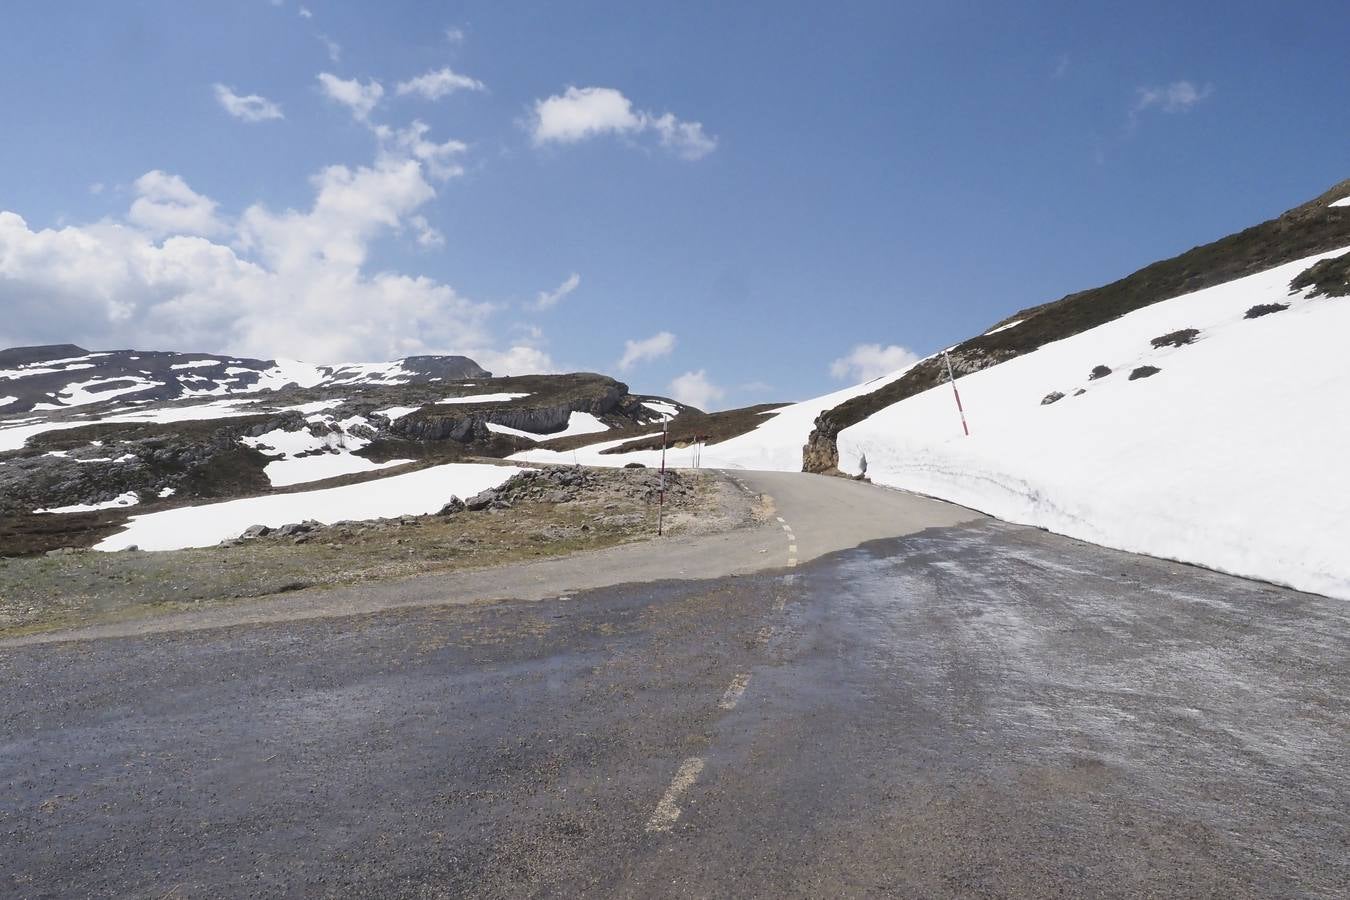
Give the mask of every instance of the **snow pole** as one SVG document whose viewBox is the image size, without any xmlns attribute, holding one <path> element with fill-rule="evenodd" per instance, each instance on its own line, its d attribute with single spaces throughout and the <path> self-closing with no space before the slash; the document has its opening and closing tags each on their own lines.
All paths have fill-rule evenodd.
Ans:
<svg viewBox="0 0 1350 900">
<path fill-rule="evenodd" d="M 665 473 L 666 451 L 669 417 L 663 417 L 662 452 L 659 478 L 658 525 L 658 537 L 663 535 L 663 515 L 665 484 Z"/>
<path fill-rule="evenodd" d="M 956 385 L 953 371 L 948 352 L 944 350 L 943 354 L 948 376 L 952 387 L 956 403 L 961 420 L 963 431 L 966 436 L 970 434 L 960 397 Z"/>
</svg>

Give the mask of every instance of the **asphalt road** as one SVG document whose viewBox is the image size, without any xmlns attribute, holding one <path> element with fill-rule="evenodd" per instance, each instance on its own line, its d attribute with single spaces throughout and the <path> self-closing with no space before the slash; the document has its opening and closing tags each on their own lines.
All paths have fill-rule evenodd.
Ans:
<svg viewBox="0 0 1350 900">
<path fill-rule="evenodd" d="M 560 600 L 406 606 L 367 613 L 4 648 L 0 662 L 0 894 L 24 897 L 487 896 L 1345 896 L 1350 885 L 1350 614 L 1343 603 L 1070 541 L 880 489 L 827 478 L 739 475 L 746 484 L 775 495 L 780 557 L 756 573 L 594 588 Z M 897 535 L 840 550 L 886 523 Z"/>
</svg>

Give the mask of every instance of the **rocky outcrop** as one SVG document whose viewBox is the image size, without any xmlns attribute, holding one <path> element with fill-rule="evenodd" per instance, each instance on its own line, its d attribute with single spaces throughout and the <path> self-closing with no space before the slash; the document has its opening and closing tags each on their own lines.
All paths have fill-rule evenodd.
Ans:
<svg viewBox="0 0 1350 900">
<path fill-rule="evenodd" d="M 626 385 L 607 379 L 608 383 L 596 385 L 594 392 L 565 401 L 536 405 L 528 398 L 498 404 L 429 406 L 401 418 L 391 424 L 388 430 L 393 436 L 416 441 L 437 441 L 452 440 L 464 443 L 490 440 L 494 434 L 486 427 L 488 422 L 538 435 L 542 441 L 551 433 L 565 430 L 572 412 L 586 412 L 600 417 L 615 412 L 628 397 Z"/>
</svg>

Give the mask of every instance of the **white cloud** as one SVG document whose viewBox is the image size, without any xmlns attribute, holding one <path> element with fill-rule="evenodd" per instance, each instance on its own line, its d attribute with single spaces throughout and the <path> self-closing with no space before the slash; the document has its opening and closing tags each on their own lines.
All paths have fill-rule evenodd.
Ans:
<svg viewBox="0 0 1350 900">
<path fill-rule="evenodd" d="M 308 8 L 304 6 L 300 6 L 298 10 L 299 15 L 303 18 L 308 19 L 313 19 L 313 14 Z"/>
<path fill-rule="evenodd" d="M 212 200 L 193 191 L 181 177 L 153 169 L 136 180 L 134 187 L 137 196 L 130 207 L 128 219 L 152 235 L 182 234 L 211 235 L 225 231 L 225 225 L 216 216 L 217 204 Z"/>
<path fill-rule="evenodd" d="M 534 307 L 538 310 L 547 310 L 553 308 L 564 298 L 572 293 L 579 285 L 581 280 L 578 273 L 573 273 L 552 291 L 543 291 L 538 294 Z"/>
<path fill-rule="evenodd" d="M 1213 85 L 1198 86 L 1191 81 L 1181 80 L 1163 86 L 1138 88 L 1136 102 L 1131 113 L 1135 116 L 1148 109 L 1157 108 L 1166 113 L 1175 113 L 1186 112 L 1213 93 Z"/>
<path fill-rule="evenodd" d="M 260 204 L 249 207 L 229 228 L 215 216 L 216 203 L 192 190 L 181 177 L 153 170 L 135 182 L 137 196 L 125 223 L 110 220 L 52 229 L 31 228 L 16 212 L 0 211 L 0 307 L 7 312 L 0 324 L 0 346 L 73 341 L 94 347 L 137 346 L 303 358 L 318 362 L 391 358 L 421 353 L 463 353 L 507 371 L 549 370 L 548 354 L 527 345 L 497 352 L 487 326 L 493 307 L 462 297 L 449 286 L 426 277 L 364 270 L 373 241 L 408 229 L 420 239 L 433 231 L 419 210 L 436 195 L 419 160 L 383 153 L 372 166 L 324 168 L 311 179 L 315 193 L 308 209 L 275 211 Z M 222 242 L 198 235 L 222 229 Z"/>
<path fill-rule="evenodd" d="M 347 107 L 358 121 L 365 122 L 384 94 L 383 86 L 377 81 L 373 79 L 364 85 L 357 79 L 344 80 L 324 71 L 317 76 L 323 91 L 329 98 Z"/>
<path fill-rule="evenodd" d="M 710 153 L 716 148 L 716 139 L 705 134 L 701 123 L 679 121 L 672 115 L 667 113 L 660 117 L 649 120 L 649 125 L 659 133 L 661 145 L 687 160 L 697 160 Z"/>
<path fill-rule="evenodd" d="M 861 344 L 854 347 L 848 355 L 835 360 L 831 363 L 830 370 L 833 377 L 840 379 L 852 378 L 853 381 L 862 382 L 911 366 L 921 358 L 912 351 L 897 345 L 882 346 L 878 344 Z"/>
<path fill-rule="evenodd" d="M 105 185 L 101 182 L 95 182 L 90 184 L 88 189 L 91 194 L 97 196 L 102 194 L 105 189 Z"/>
<path fill-rule="evenodd" d="M 450 68 L 446 67 L 437 70 L 430 71 L 397 85 L 396 91 L 399 96 L 416 93 L 428 100 L 436 100 L 458 90 L 480 91 L 485 89 L 485 85 L 476 79 L 453 72 Z"/>
<path fill-rule="evenodd" d="M 342 50 L 341 44 L 324 34 L 315 35 L 319 41 L 324 44 L 329 60 L 335 64 L 341 62 Z"/>
<path fill-rule="evenodd" d="M 625 341 L 625 350 L 617 365 L 620 370 L 627 371 L 636 363 L 642 361 L 648 361 L 669 355 L 674 349 L 676 342 L 676 336 L 670 332 L 662 331 L 646 339 Z"/>
<path fill-rule="evenodd" d="M 415 231 L 417 243 L 424 248 L 429 249 L 444 246 L 445 242 L 444 234 L 430 224 L 424 216 L 418 215 L 410 218 L 409 222 Z"/>
<path fill-rule="evenodd" d="M 632 136 L 651 129 L 659 135 L 660 144 L 686 159 L 699 159 L 716 148 L 716 139 L 706 134 L 701 123 L 681 121 L 669 113 L 658 116 L 633 108 L 632 102 L 615 88 L 569 86 L 563 94 L 536 101 L 530 127 L 534 143 L 541 146 L 550 143 L 570 144 L 602 135 Z"/>
<path fill-rule="evenodd" d="M 535 374 L 551 374 L 558 370 L 549 355 L 538 348 L 526 345 L 514 345 L 501 352 L 488 349 L 479 349 L 466 354 L 496 376 Z"/>
<path fill-rule="evenodd" d="M 710 410 L 714 404 L 725 396 L 725 390 L 714 384 L 707 378 L 705 370 L 687 372 L 674 379 L 669 385 L 667 390 L 670 397 L 681 403 L 706 411 Z"/>
<path fill-rule="evenodd" d="M 383 125 L 372 126 L 372 130 L 380 138 L 386 153 L 409 156 L 426 164 L 428 172 L 435 178 L 443 180 L 462 175 L 464 170 L 458 159 L 469 147 L 464 142 L 452 139 L 439 144 L 425 137 L 431 128 L 419 120 L 415 120 L 407 128 L 393 129 Z"/>
<path fill-rule="evenodd" d="M 450 27 L 445 30 L 445 35 L 448 42 L 452 44 L 461 44 L 465 39 L 465 33 L 461 28 L 455 27 Z"/>
<path fill-rule="evenodd" d="M 246 122 L 254 123 L 285 118 L 279 105 L 257 94 L 245 95 L 238 95 L 229 87 L 223 84 L 217 83 L 213 87 L 216 98 L 222 107 L 232 116 Z"/>
</svg>

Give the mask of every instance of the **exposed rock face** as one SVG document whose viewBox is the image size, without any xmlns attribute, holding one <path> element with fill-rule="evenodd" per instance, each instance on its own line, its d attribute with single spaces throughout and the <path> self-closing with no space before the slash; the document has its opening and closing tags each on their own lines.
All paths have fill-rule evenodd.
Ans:
<svg viewBox="0 0 1350 900">
<path fill-rule="evenodd" d="M 598 416 L 606 415 L 620 410 L 621 400 L 627 399 L 627 387 L 621 383 L 605 379 L 595 384 L 581 396 L 547 405 L 540 405 L 528 398 L 500 403 L 430 406 L 408 415 L 391 424 L 389 433 L 409 440 L 424 441 L 452 440 L 462 442 L 491 439 L 493 433 L 486 427 L 489 422 L 539 435 L 542 441 L 550 433 L 565 430 L 572 412 L 586 412 Z M 640 403 L 631 405 L 640 409 Z"/>
</svg>

